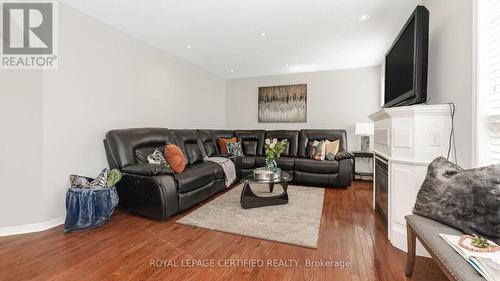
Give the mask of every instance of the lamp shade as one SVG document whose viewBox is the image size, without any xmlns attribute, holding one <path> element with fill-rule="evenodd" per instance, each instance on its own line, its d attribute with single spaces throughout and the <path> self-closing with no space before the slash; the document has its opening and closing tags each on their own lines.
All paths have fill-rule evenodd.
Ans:
<svg viewBox="0 0 500 281">
<path fill-rule="evenodd" d="M 373 135 L 374 127 L 374 126 L 372 122 L 356 122 L 355 134 L 358 135 Z"/>
</svg>

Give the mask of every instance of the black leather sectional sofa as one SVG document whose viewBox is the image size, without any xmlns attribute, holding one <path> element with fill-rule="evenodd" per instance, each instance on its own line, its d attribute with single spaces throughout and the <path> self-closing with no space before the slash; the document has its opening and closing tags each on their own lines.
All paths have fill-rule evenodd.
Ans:
<svg viewBox="0 0 500 281">
<path fill-rule="evenodd" d="M 206 157 L 220 156 L 229 157 L 228 155 L 221 155 L 217 143 L 218 139 L 236 137 L 242 144 L 244 156 L 231 158 L 235 164 L 238 179 L 250 174 L 254 168 L 265 166 L 264 142 L 266 138 L 288 139 L 287 149 L 276 161 L 279 167 L 293 175 L 295 183 L 300 184 L 327 187 L 349 187 L 352 180 L 352 156 L 347 149 L 346 130 L 234 130 L 204 130 L 149 128 L 135 128 L 109 131 L 104 141 L 105 150 L 110 168 L 119 168 L 124 176 L 117 186 L 120 199 L 120 205 L 137 214 L 159 220 L 163 220 L 196 204 L 226 189 L 223 170 L 220 166 L 212 162 L 202 161 Z M 162 150 L 165 145 L 172 143 L 178 145 L 186 157 L 186 170 L 178 175 L 166 166 L 147 163 L 147 156 L 157 148 Z M 331 141 L 340 140 L 340 149 L 334 161 L 322 161 L 314 160 L 309 157 L 312 141 L 326 139 Z"/>
</svg>

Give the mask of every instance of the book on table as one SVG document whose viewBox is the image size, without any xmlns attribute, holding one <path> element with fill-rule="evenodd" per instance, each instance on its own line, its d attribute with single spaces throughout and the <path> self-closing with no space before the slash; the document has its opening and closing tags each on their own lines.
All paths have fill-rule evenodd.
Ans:
<svg viewBox="0 0 500 281">
<path fill-rule="evenodd" d="M 460 246 L 459 241 L 461 236 L 455 235 L 441 234 L 440 232 L 439 236 L 457 252 L 468 262 L 488 281 L 500 281 L 500 251 L 494 252 L 474 252 Z M 493 245 L 497 245 L 493 242 L 489 241 Z"/>
</svg>

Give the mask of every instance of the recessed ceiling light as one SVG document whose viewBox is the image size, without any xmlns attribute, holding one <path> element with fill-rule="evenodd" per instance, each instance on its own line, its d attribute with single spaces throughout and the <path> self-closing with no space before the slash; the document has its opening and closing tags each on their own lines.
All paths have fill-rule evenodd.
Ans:
<svg viewBox="0 0 500 281">
<path fill-rule="evenodd" d="M 190 45 L 185 46 L 189 49 L 191 49 L 193 47 Z"/>
<path fill-rule="evenodd" d="M 234 69 L 231 69 L 230 72 L 233 73 L 234 73 Z"/>
<path fill-rule="evenodd" d="M 365 14 L 363 15 L 362 15 L 358 18 L 362 21 L 365 21 L 369 19 L 370 17 L 370 15 Z"/>
<path fill-rule="evenodd" d="M 284 65 L 288 68 L 289 66 L 289 64 Z"/>
<path fill-rule="evenodd" d="M 267 34 L 265 32 L 261 32 L 260 35 L 261 37 L 265 37 Z"/>
</svg>

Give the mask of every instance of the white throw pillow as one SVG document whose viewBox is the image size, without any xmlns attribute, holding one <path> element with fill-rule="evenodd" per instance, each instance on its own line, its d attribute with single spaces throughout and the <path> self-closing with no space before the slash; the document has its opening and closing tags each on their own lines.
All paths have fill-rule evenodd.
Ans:
<svg viewBox="0 0 500 281">
<path fill-rule="evenodd" d="M 339 152 L 340 140 L 331 141 L 327 140 L 325 140 L 325 156 L 327 160 L 333 160 L 336 154 Z"/>
</svg>

